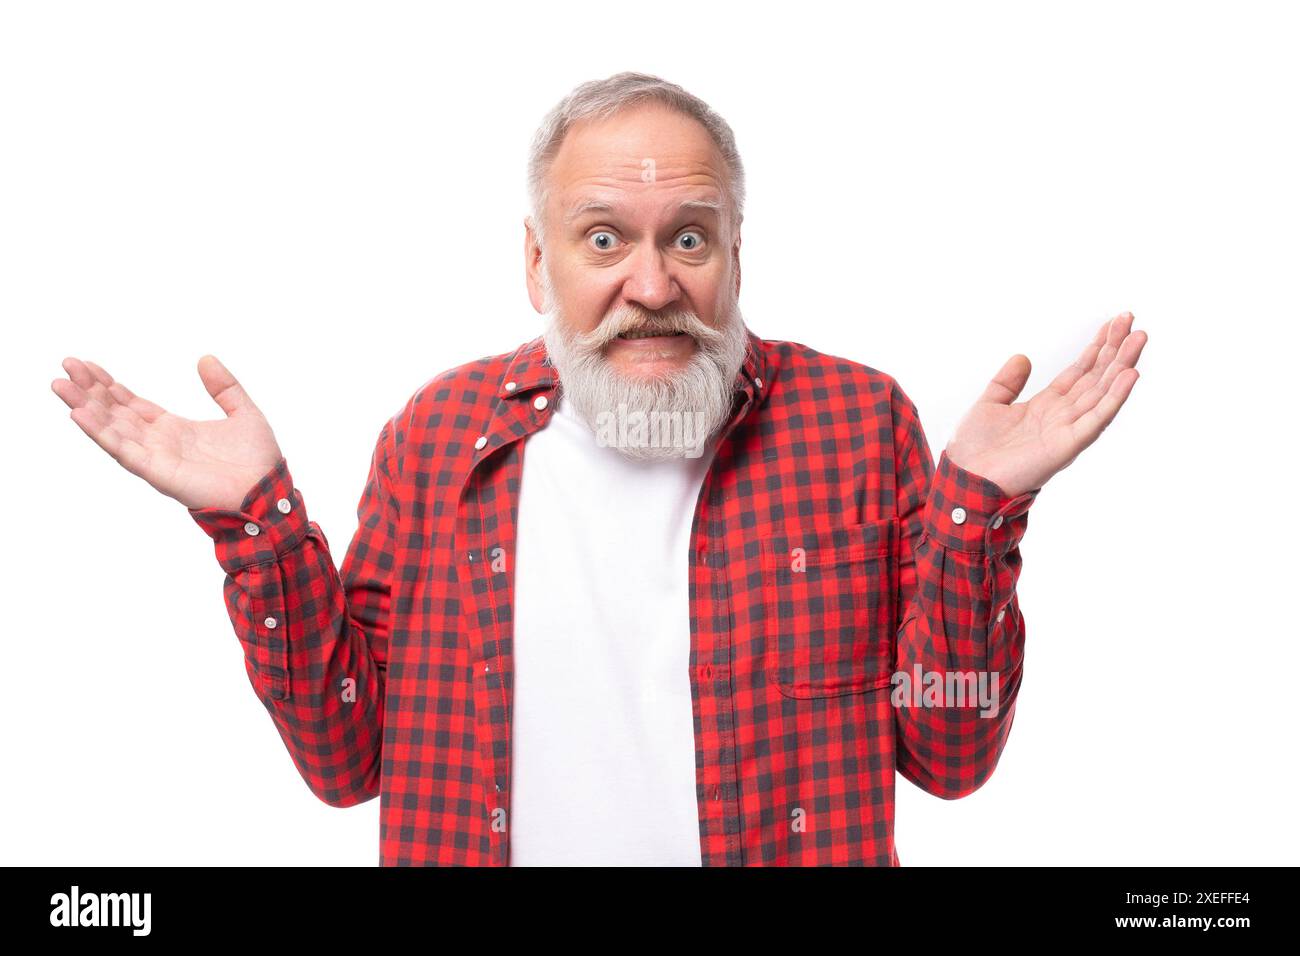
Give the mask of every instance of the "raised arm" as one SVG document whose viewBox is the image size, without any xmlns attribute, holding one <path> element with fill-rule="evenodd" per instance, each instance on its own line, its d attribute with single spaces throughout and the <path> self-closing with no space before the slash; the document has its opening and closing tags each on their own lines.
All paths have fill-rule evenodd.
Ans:
<svg viewBox="0 0 1300 956">
<path fill-rule="evenodd" d="M 190 509 L 190 514 L 214 541 L 217 559 L 225 571 L 224 596 L 229 615 L 244 652 L 251 685 L 266 708 L 305 782 L 320 799 L 333 806 L 347 807 L 378 796 L 390 617 L 391 580 L 398 513 L 389 470 L 394 454 L 392 421 L 382 428 L 358 510 L 359 524 L 339 573 L 321 528 L 310 519 L 283 457 L 250 491 L 238 509 Z"/>
<path fill-rule="evenodd" d="M 981 786 L 994 771 L 1010 731 L 1022 673 L 1025 626 L 1015 591 L 1021 565 L 1019 546 L 1037 490 L 1011 497 L 996 485 L 955 465 L 944 453 L 936 469 L 913 405 L 901 395 L 894 414 L 901 438 L 897 458 L 901 539 L 900 589 L 903 620 L 897 636 L 895 683 L 890 692 L 895 716 L 898 773 L 928 792 L 947 799 L 963 797 Z"/>
<path fill-rule="evenodd" d="M 244 651 L 247 674 L 307 785 L 323 802 L 348 807 L 378 795 L 393 552 L 398 514 L 391 467 L 396 457 L 395 426 L 391 419 L 381 431 L 358 509 L 360 523 L 339 573 L 322 530 L 311 519 L 267 422 L 232 376 L 213 356 L 199 362 L 199 376 L 227 417 L 212 421 L 188 421 L 136 396 L 93 363 L 68 358 L 64 364 L 70 378 L 56 380 L 51 388 L 72 408 L 71 418 L 128 471 L 182 503 L 214 542 L 217 560 L 225 571 L 224 596 L 231 621 Z"/>
<path fill-rule="evenodd" d="M 1015 592 L 1022 563 L 1019 547 L 1030 507 L 1049 478 L 1066 467 L 1105 430 L 1126 401 L 1138 377 L 1135 366 L 1148 337 L 1132 328 L 1133 314 L 1126 312 L 1104 323 L 1076 360 L 1028 402 L 1015 402 L 1027 382 L 1031 364 L 1023 354 L 1010 358 L 959 425 L 935 467 L 914 405 L 898 390 L 894 404 L 896 480 L 903 552 L 900 560 L 901 626 L 898 631 L 894 689 L 898 771 L 926 791 L 948 799 L 964 796 L 981 786 L 992 773 L 1006 743 L 1023 674 L 1025 623 Z"/>
</svg>

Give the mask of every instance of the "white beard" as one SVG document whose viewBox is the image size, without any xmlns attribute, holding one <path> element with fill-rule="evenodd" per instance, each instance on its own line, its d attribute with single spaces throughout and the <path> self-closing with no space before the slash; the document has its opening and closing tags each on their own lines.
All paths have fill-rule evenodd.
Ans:
<svg viewBox="0 0 1300 956">
<path fill-rule="evenodd" d="M 543 337 L 551 363 L 558 371 L 562 399 L 571 402 L 576 413 L 592 430 L 600 444 L 612 446 L 631 460 L 659 460 L 699 456 L 708 440 L 728 421 L 733 410 L 735 378 L 744 360 L 747 347 L 747 330 L 735 299 L 718 329 L 705 325 L 692 311 L 676 310 L 652 314 L 632 305 L 613 312 L 589 333 L 574 335 L 564 323 L 559 306 L 548 300 L 550 317 Z M 695 337 L 697 347 L 684 368 L 670 372 L 639 376 L 620 373 L 603 353 L 604 345 L 623 331 L 642 327 L 684 331 Z"/>
</svg>

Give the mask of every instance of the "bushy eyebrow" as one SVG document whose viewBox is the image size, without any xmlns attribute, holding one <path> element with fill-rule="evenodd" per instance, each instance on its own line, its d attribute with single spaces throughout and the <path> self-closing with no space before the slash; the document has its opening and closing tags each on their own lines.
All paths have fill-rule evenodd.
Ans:
<svg viewBox="0 0 1300 956">
<path fill-rule="evenodd" d="M 574 206 L 565 217 L 564 221 L 566 225 L 585 213 L 594 212 L 614 212 L 617 208 L 612 204 L 603 200 L 587 200 Z M 700 209 L 712 211 L 720 217 L 722 212 L 722 203 L 712 200 L 691 199 L 682 201 L 678 207 L 679 211 L 691 209 Z"/>
</svg>

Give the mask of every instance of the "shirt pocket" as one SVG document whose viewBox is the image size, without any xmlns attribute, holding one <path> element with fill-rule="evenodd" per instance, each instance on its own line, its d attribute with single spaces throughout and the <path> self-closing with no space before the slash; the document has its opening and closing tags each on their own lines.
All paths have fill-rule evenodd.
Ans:
<svg viewBox="0 0 1300 956">
<path fill-rule="evenodd" d="M 783 529 L 762 541 L 761 567 L 768 676 L 786 697 L 817 698 L 859 693 L 889 685 L 893 669 L 896 637 L 899 520 L 896 516 L 841 528 L 809 530 Z"/>
</svg>

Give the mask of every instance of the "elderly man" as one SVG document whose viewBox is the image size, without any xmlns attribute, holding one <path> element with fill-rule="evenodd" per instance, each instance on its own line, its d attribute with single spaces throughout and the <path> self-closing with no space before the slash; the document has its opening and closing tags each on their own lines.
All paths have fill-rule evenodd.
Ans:
<svg viewBox="0 0 1300 956">
<path fill-rule="evenodd" d="M 1130 394 L 1145 337 L 1127 312 L 1105 323 L 1076 361 L 1029 401 L 1017 402 L 1031 367 L 1016 354 L 993 377 L 935 463 L 913 404 L 889 374 L 791 342 L 759 339 L 738 310 L 744 175 L 731 129 L 704 102 L 658 77 L 627 73 L 580 85 L 547 116 L 535 139 L 529 170 L 533 208 L 525 223 L 525 276 L 532 305 L 550 318 L 543 335 L 510 352 L 463 364 L 426 381 L 380 431 L 358 510 L 359 526 L 339 570 L 260 410 L 216 357 L 203 356 L 197 371 L 225 419 L 188 422 L 135 395 L 95 364 L 69 358 L 53 387 L 77 424 L 125 468 L 181 503 L 214 541 L 230 617 L 246 654 L 247 673 L 309 788 L 339 808 L 381 796 L 380 864 L 899 865 L 893 826 L 895 772 L 941 798 L 963 797 L 990 777 L 1008 737 L 1022 675 L 1024 627 L 1015 592 L 1028 509 L 1045 482 L 1098 437 Z"/>
</svg>

